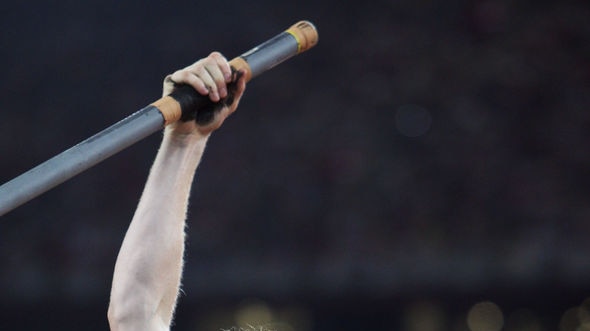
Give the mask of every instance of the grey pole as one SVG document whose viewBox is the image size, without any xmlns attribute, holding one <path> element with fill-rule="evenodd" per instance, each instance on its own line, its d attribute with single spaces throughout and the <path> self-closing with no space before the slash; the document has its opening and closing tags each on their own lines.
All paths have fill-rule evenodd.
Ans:
<svg viewBox="0 0 590 331">
<path fill-rule="evenodd" d="M 160 130 L 167 124 L 180 119 L 183 115 L 197 114 L 186 118 L 195 118 L 199 122 L 198 112 L 212 102 L 207 97 L 199 94 L 193 89 L 187 86 L 178 86 L 170 96 L 166 96 L 93 136 L 0 186 L 0 217 L 8 212 L 102 161 L 153 133 Z M 234 69 L 243 71 L 248 81 L 284 61 L 315 46 L 319 40 L 315 26 L 307 21 L 300 21 L 288 29 L 229 62 Z"/>
<path fill-rule="evenodd" d="M 0 188 L 0 217 L 6 213 L 43 193 L 122 150 L 143 139 L 149 135 L 163 128 L 164 124 L 164 119 L 157 107 L 149 105 L 117 123 L 59 154 L 4 184 Z"/>
</svg>

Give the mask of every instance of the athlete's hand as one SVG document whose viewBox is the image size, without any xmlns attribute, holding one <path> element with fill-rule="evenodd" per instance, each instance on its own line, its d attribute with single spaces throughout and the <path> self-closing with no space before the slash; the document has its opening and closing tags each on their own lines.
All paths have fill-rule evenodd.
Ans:
<svg viewBox="0 0 590 331">
<path fill-rule="evenodd" d="M 216 109 L 212 120 L 204 124 L 199 124 L 195 120 L 187 121 L 179 121 L 170 124 L 166 127 L 166 131 L 173 134 L 188 135 L 196 134 L 203 136 L 207 136 L 222 125 L 225 119 L 235 111 L 244 92 L 246 84 L 244 73 L 239 71 L 233 72 L 226 58 L 220 52 L 212 52 L 208 57 L 199 60 L 186 68 L 177 71 L 165 78 L 164 82 L 163 95 L 168 95 L 174 90 L 175 84 L 186 84 L 191 86 L 201 95 L 207 96 L 215 103 Z"/>
</svg>

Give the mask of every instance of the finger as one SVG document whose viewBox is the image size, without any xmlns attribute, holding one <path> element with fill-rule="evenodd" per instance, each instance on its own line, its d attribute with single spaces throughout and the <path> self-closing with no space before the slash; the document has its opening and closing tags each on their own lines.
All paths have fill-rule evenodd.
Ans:
<svg viewBox="0 0 590 331">
<path fill-rule="evenodd" d="M 214 78 L 210 72 L 207 68 L 208 65 L 205 62 L 203 66 L 198 66 L 195 70 L 195 74 L 205 85 L 208 91 L 209 96 L 212 101 L 216 102 L 220 100 L 217 84 Z"/>
<path fill-rule="evenodd" d="M 230 66 L 228 61 L 227 60 L 221 53 L 217 52 L 211 52 L 210 57 L 214 59 L 218 65 L 218 66 L 222 73 L 226 83 L 230 83 L 232 80 L 232 75 L 231 66 Z"/>
<path fill-rule="evenodd" d="M 186 84 L 190 85 L 198 92 L 203 95 L 209 94 L 209 90 L 206 85 L 205 82 L 193 73 L 187 68 L 180 70 L 173 73 L 171 77 L 170 77 L 172 81 L 178 84 Z"/>
<path fill-rule="evenodd" d="M 238 94 L 241 96 L 244 92 L 246 88 L 246 75 L 244 70 L 242 69 L 238 71 L 241 73 L 237 83 L 238 87 Z"/>
<path fill-rule="evenodd" d="M 242 69 L 238 73 L 239 77 L 237 81 L 233 84 L 235 84 L 233 91 L 233 94 L 231 102 L 228 106 L 231 110 L 231 112 L 235 111 L 237 108 L 241 98 L 246 88 L 246 78 L 244 73 Z"/>
<path fill-rule="evenodd" d="M 220 97 L 223 98 L 227 96 L 227 91 L 225 78 L 223 73 L 219 65 L 216 61 L 212 60 L 213 61 L 207 61 L 205 68 L 214 81 L 216 85 L 217 91 Z"/>
<path fill-rule="evenodd" d="M 243 94 L 246 88 L 246 76 L 244 70 L 240 70 L 239 73 L 240 76 L 239 77 L 236 83 L 235 82 L 236 86 L 235 94 L 238 98 L 239 99 Z"/>
</svg>

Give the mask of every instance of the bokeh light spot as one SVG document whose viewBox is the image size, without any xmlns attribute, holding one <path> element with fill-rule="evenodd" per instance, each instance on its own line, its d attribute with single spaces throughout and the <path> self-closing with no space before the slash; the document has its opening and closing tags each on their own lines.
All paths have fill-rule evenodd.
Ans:
<svg viewBox="0 0 590 331">
<path fill-rule="evenodd" d="M 446 323 L 446 319 L 444 311 L 436 304 L 432 302 L 425 301 L 423 302 L 418 302 L 411 305 L 407 310 L 404 317 L 404 323 L 405 327 L 404 330 L 411 331 L 439 331 L 443 330 Z"/>
<path fill-rule="evenodd" d="M 469 311 L 467 317 L 467 322 L 468 326 L 471 331 L 498 331 L 502 329 L 504 322 L 504 317 L 502 312 L 498 306 L 494 303 L 489 301 L 486 301 L 475 304 Z"/>
<path fill-rule="evenodd" d="M 579 321 L 578 312 L 578 307 L 573 307 L 565 311 L 560 320 L 559 326 L 559 330 L 562 331 L 576 331 L 579 325 L 580 325 Z"/>
</svg>

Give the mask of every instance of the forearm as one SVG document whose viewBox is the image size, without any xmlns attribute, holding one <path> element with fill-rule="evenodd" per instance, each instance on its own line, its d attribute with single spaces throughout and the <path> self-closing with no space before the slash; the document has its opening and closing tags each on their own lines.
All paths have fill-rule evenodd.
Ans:
<svg viewBox="0 0 590 331">
<path fill-rule="evenodd" d="M 212 118 L 206 123 L 198 123 L 194 121 L 177 121 L 168 125 L 165 130 L 163 140 L 151 170 L 138 207 L 123 241 L 115 267 L 108 316 L 112 331 L 152 331 L 168 330 L 173 315 L 180 284 L 183 264 L 185 219 L 189 195 L 196 168 L 199 163 L 209 135 L 221 126 L 225 119 L 236 110 L 240 99 L 245 89 L 246 79 L 243 71 L 238 71 L 234 76 L 227 60 L 219 52 L 213 52 L 208 56 L 185 68 L 175 72 L 164 80 L 163 95 L 167 95 L 174 90 L 176 84 L 186 84 L 191 86 L 202 95 L 207 96 L 213 102 L 219 102 Z"/>
<path fill-rule="evenodd" d="M 125 237 L 115 266 L 109 311 L 109 320 L 113 330 L 140 330 L 135 328 L 157 325 L 169 325 L 172 318 L 181 279 L 184 249 L 184 231 L 187 206 L 194 175 L 204 150 L 207 138 L 202 136 L 190 135 L 176 135 L 167 130 L 151 170 L 137 209 Z"/>
</svg>

